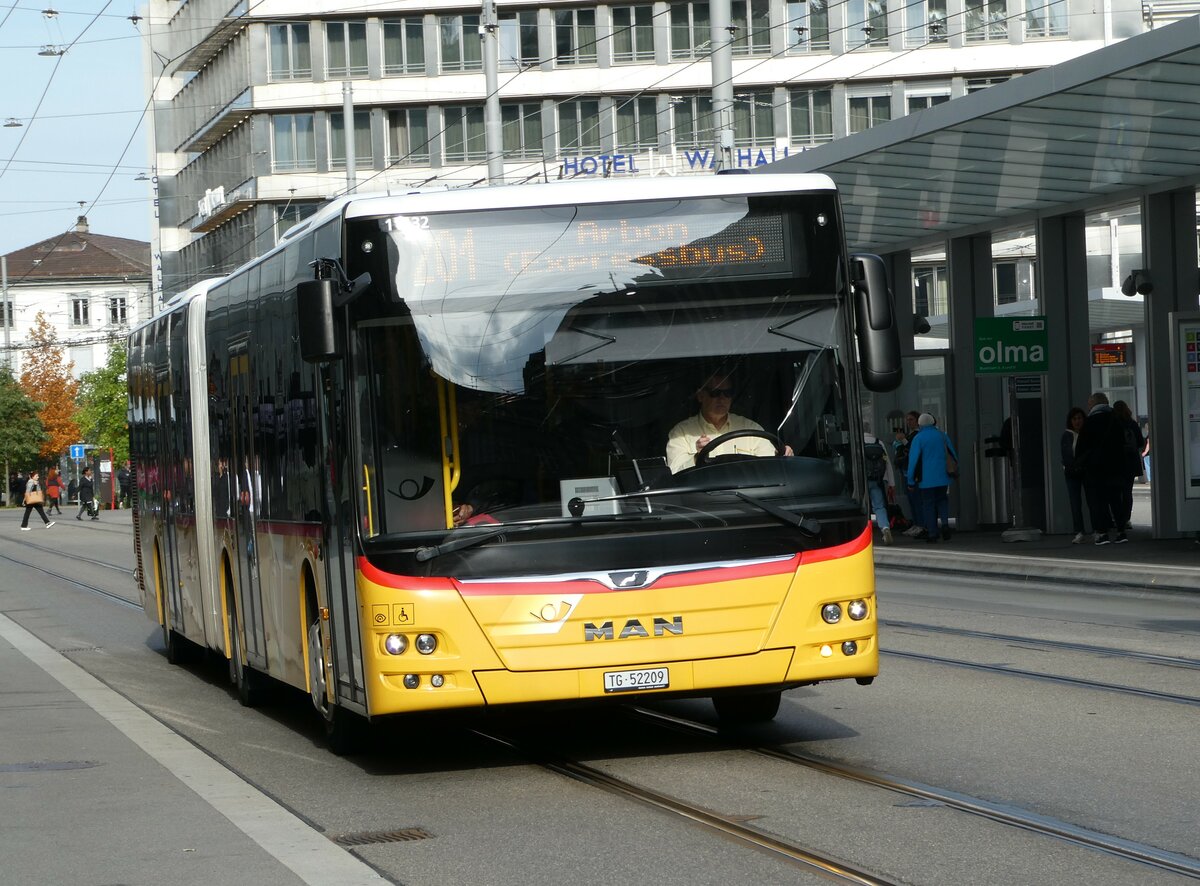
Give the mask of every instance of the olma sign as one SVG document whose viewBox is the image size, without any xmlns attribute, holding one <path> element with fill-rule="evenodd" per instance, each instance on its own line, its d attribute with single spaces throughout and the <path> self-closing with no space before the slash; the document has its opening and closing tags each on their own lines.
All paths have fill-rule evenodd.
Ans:
<svg viewBox="0 0 1200 886">
<path fill-rule="evenodd" d="M 995 317 L 975 318 L 974 325 L 975 370 L 977 375 L 987 374 L 1024 375 L 1048 372 L 1048 345 L 1045 318 L 1041 316 L 1023 316 L 1019 317 Z"/>
</svg>

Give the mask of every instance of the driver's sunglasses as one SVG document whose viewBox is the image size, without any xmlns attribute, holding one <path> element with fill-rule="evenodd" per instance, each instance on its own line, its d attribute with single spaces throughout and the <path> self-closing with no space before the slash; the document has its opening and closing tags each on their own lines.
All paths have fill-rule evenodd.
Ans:
<svg viewBox="0 0 1200 886">
<path fill-rule="evenodd" d="M 719 398 L 731 399 L 733 395 L 733 388 L 707 388 L 705 392 L 707 396 L 714 399 Z"/>
</svg>

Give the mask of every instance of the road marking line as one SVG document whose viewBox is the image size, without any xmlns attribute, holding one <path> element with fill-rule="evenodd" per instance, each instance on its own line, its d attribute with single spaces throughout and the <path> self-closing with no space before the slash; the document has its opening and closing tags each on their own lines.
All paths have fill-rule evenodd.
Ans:
<svg viewBox="0 0 1200 886">
<path fill-rule="evenodd" d="M 110 723 L 265 850 L 304 881 L 315 886 L 352 886 L 388 883 L 378 873 L 158 721 L 40 640 L 8 617 L 0 613 L 0 636 Z"/>
</svg>

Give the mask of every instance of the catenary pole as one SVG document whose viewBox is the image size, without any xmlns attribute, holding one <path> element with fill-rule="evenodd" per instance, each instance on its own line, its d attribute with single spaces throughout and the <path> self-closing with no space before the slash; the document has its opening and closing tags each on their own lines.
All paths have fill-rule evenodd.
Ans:
<svg viewBox="0 0 1200 886">
<path fill-rule="evenodd" d="M 354 123 L 354 108 L 352 82 L 346 80 L 343 84 L 343 111 L 345 152 L 346 160 L 346 172 L 347 194 L 352 195 L 356 188 L 356 133 Z"/>
<path fill-rule="evenodd" d="M 733 96 L 732 45 L 735 31 L 731 23 L 731 0 L 710 0 L 711 38 L 712 103 L 715 156 L 715 170 L 733 168 L 733 149 L 734 139 L 732 120 Z"/>
<path fill-rule="evenodd" d="M 504 179 L 502 125 L 499 95 L 498 60 L 498 17 L 496 5 L 492 0 L 483 0 L 479 36 L 482 43 L 482 58 L 485 75 L 485 88 L 484 129 L 488 179 L 489 184 L 502 184 Z"/>
</svg>

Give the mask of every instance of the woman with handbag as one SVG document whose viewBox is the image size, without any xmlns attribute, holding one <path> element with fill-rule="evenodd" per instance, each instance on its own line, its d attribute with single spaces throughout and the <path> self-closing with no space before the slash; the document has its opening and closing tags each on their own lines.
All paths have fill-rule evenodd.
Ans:
<svg viewBox="0 0 1200 886">
<path fill-rule="evenodd" d="M 54 522 L 49 520 L 44 511 L 43 504 L 44 496 L 40 483 L 40 474 L 36 470 L 31 472 L 30 476 L 27 482 L 24 498 L 25 510 L 21 527 L 21 531 L 29 531 L 29 519 L 31 511 L 36 510 L 47 528 L 54 525 Z"/>
</svg>

